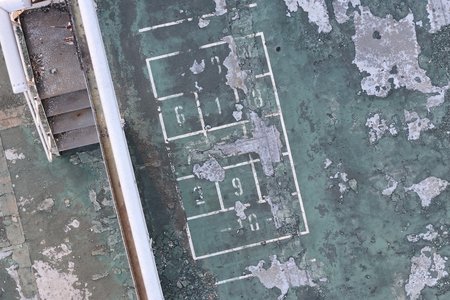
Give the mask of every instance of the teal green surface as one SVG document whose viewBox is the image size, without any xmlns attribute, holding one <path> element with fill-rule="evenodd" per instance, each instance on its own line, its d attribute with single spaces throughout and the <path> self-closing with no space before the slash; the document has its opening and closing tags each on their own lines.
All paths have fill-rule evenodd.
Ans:
<svg viewBox="0 0 450 300">
<path fill-rule="evenodd" d="M 448 191 L 442 192 L 428 208 L 422 208 L 418 195 L 403 189 L 430 176 L 448 179 L 449 115 L 448 102 L 428 113 L 425 106 L 427 95 L 401 88 L 393 91 L 385 99 L 368 96 L 361 90 L 360 83 L 363 76 L 354 64 L 353 23 L 338 24 L 333 18 L 331 2 L 327 1 L 333 30 L 326 34 L 317 34 L 317 26 L 308 22 L 307 14 L 300 10 L 290 18 L 286 17 L 286 7 L 283 1 L 259 1 L 256 9 L 245 9 L 242 4 L 228 4 L 239 9 L 240 18 L 232 21 L 232 14 L 211 18 L 210 25 L 200 30 L 197 24 L 198 16 L 214 11 L 214 1 L 139 1 L 132 3 L 98 0 L 100 21 L 117 92 L 126 122 L 126 129 L 149 225 L 156 241 L 155 250 L 164 291 L 168 299 L 205 299 L 217 296 L 221 299 L 275 299 L 280 294 L 278 289 L 266 289 L 256 277 L 214 286 L 214 282 L 249 274 L 245 269 L 265 259 L 266 269 L 270 264 L 269 256 L 276 255 L 282 263 L 293 256 L 298 266 L 316 258 L 326 279 L 315 287 L 291 288 L 285 299 L 401 299 L 411 268 L 411 257 L 418 255 L 425 244 L 433 247 L 443 256 L 450 256 L 449 238 L 444 235 L 431 242 L 409 243 L 406 238 L 407 234 L 424 232 L 427 224 L 448 229 Z M 215 131 L 210 140 L 206 140 L 200 135 L 170 142 L 166 148 L 158 114 L 158 104 L 152 92 L 146 59 L 176 51 L 185 51 L 218 41 L 225 36 L 241 37 L 263 31 L 280 100 L 309 228 L 309 234 L 296 236 L 290 239 L 194 261 L 190 257 L 185 223 L 187 217 L 214 211 L 219 208 L 214 184 L 203 181 L 203 191 L 210 202 L 203 208 L 188 204 L 197 199 L 191 190 L 199 184 L 195 178 L 176 183 L 176 178 L 192 174 L 186 163 L 190 148 L 205 151 L 216 142 L 235 139 L 245 135 L 241 128 Z M 216 55 L 222 62 L 229 52 L 226 44 L 203 51 L 192 51 L 152 63 L 152 69 L 159 96 L 195 91 L 193 80 L 205 90 L 198 92 L 206 123 L 213 127 L 234 122 L 231 116 L 233 96 L 224 76 L 205 72 L 196 77 L 189 70 L 193 61 Z M 265 203 L 264 209 L 256 205 L 246 212 L 260 214 L 260 230 L 252 232 L 248 223 L 246 230 L 241 230 L 233 212 L 188 221 L 197 254 L 203 255 L 293 233 L 303 226 L 299 207 L 291 207 L 300 227 L 282 232 L 275 230 L 273 224 L 264 220 L 272 214 Z M 422 50 L 419 62 L 436 85 L 444 85 L 449 79 L 448 53 L 441 49 L 448 46 L 448 27 L 435 35 L 417 26 L 417 37 Z M 202 129 L 197 116 L 195 98 L 189 97 L 165 100 L 161 105 L 169 138 Z M 417 20 L 427 21 L 424 1 L 362 1 L 376 16 L 384 17 L 390 13 L 397 19 L 403 18 L 411 9 Z M 395 123 L 400 132 L 396 137 L 386 135 L 372 146 L 369 142 L 366 119 L 377 112 L 390 123 Z M 436 125 L 435 129 L 423 132 L 419 140 L 408 142 L 403 110 L 413 110 L 428 118 Z M 424 288 L 423 299 L 448 299 L 448 278 L 443 278 L 434 288 Z M 344 172 L 358 183 L 356 187 L 340 195 L 337 178 L 331 178 L 338 172 Z M 194 21 L 139 34 L 138 29 L 193 16 Z M 243 61 L 241 68 L 254 70 L 254 75 L 269 71 L 263 59 Z M 400 184 L 390 197 L 383 196 L 381 192 L 388 184 L 386 175 L 393 176 Z M 258 89 L 271 104 L 273 91 L 263 79 L 255 79 Z M 260 109 L 250 95 L 244 102 L 245 106 L 261 113 L 274 112 L 272 104 Z M 183 106 L 186 126 L 179 127 L 172 111 L 178 105 Z M 245 186 L 252 186 L 251 172 L 235 169 Z M 219 97 L 228 118 L 217 116 L 214 97 Z M 225 207 L 230 207 L 234 190 L 225 188 Z M 219 161 L 222 166 L 242 162 L 238 156 Z M 189 282 L 192 287 L 177 287 L 180 278 Z M 250 48 L 254 50 L 263 56 L 261 44 Z M 325 170 L 324 162 L 327 158 L 334 162 Z M 292 179 L 286 178 L 286 191 L 292 186 Z M 231 231 L 219 235 L 220 229 L 231 227 Z M 237 49 L 244 52 L 246 42 Z M 177 240 L 175 248 L 169 245 Z M 256 200 L 249 196 L 248 203 Z"/>
</svg>

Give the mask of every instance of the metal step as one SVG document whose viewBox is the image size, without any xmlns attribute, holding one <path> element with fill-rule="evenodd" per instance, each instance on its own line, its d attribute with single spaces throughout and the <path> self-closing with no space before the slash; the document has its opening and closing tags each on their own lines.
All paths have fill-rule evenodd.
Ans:
<svg viewBox="0 0 450 300">
<path fill-rule="evenodd" d="M 95 123 L 92 112 L 90 108 L 80 110 L 63 114 L 48 118 L 50 126 L 54 135 L 60 133 L 91 126 L 96 124 Z"/>
<path fill-rule="evenodd" d="M 79 110 L 90 107 L 90 103 L 88 94 L 86 89 L 74 92 L 42 100 L 42 103 L 44 107 L 47 117 L 50 117 L 74 111 Z"/>
<path fill-rule="evenodd" d="M 99 142 L 98 137 L 96 126 L 90 126 L 88 127 L 81 128 L 55 135 L 55 140 L 58 147 L 59 151 L 65 151 L 81 147 L 90 145 L 95 144 Z"/>
</svg>

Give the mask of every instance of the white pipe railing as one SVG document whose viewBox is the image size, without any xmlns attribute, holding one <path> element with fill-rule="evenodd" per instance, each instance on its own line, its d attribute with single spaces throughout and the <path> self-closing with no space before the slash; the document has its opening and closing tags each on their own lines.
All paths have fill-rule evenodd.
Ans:
<svg viewBox="0 0 450 300">
<path fill-rule="evenodd" d="M 1 5 L 0 7 L 0 42 L 3 52 L 8 73 L 13 91 L 16 94 L 25 92 L 28 88 L 25 74 L 23 69 L 18 46 L 15 38 L 13 25 L 11 19 L 10 15 L 10 11 L 5 10 Z"/>
<path fill-rule="evenodd" d="M 105 50 L 96 12 L 95 4 L 93 0 L 80 0 L 78 2 L 94 72 L 106 125 L 122 192 L 135 247 L 142 277 L 145 285 L 145 293 L 149 300 L 159 300 L 164 299 L 155 262 L 151 245 L 151 240 L 148 231 L 131 161 L 126 138 L 122 127 L 119 109 Z"/>
</svg>

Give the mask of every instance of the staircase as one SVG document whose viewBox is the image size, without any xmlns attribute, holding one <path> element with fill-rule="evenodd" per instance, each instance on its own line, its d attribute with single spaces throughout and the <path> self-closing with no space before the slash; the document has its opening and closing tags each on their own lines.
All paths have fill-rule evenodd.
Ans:
<svg viewBox="0 0 450 300">
<path fill-rule="evenodd" d="M 70 23 L 70 17 L 67 11 L 51 6 L 44 10 L 40 9 L 26 11 L 19 17 L 26 45 L 27 57 L 33 71 L 33 77 L 36 88 L 38 101 L 43 109 L 46 120 L 41 120 L 48 125 L 51 137 L 56 145 L 52 151 L 54 154 L 98 143 L 98 135 L 84 76 L 79 60 Z"/>
<path fill-rule="evenodd" d="M 42 100 L 44 109 L 57 146 L 59 151 L 64 151 L 98 143 L 98 137 L 94 118 L 92 112 L 88 94 L 86 89 L 85 89 Z"/>
</svg>

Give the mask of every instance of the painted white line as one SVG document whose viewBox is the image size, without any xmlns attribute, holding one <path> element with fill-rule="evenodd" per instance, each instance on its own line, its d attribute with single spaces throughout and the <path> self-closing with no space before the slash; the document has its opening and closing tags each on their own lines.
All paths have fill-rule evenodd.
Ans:
<svg viewBox="0 0 450 300">
<path fill-rule="evenodd" d="M 194 178 L 196 176 L 192 175 L 188 175 L 180 177 L 179 178 L 178 176 L 177 181 L 181 181 Z"/>
<path fill-rule="evenodd" d="M 265 115 L 266 118 L 275 117 L 279 117 L 280 116 L 280 112 L 276 112 L 272 113 Z"/>
<path fill-rule="evenodd" d="M 188 222 L 189 221 L 193 220 L 210 216 L 225 212 L 234 210 L 234 207 L 230 207 L 232 208 L 227 208 L 210 212 L 208 213 L 201 214 L 189 217 L 187 217 Z"/>
<path fill-rule="evenodd" d="M 190 224 L 186 223 L 186 231 L 188 238 L 190 248 L 193 259 L 195 260 L 197 259 L 195 251 L 193 244 L 192 235 L 191 237 L 189 225 Z"/>
<path fill-rule="evenodd" d="M 189 221 L 193 220 L 210 216 L 226 212 L 233 211 L 234 209 L 234 207 L 230 207 L 228 208 L 223 208 L 223 209 L 210 212 L 193 216 L 189 217 L 187 217 L 188 222 Z M 248 208 L 248 207 L 252 206 L 251 205 L 247 203 L 243 205 Z"/>
<path fill-rule="evenodd" d="M 246 249 L 271 243 L 288 239 L 292 237 L 292 235 L 288 235 L 286 236 L 280 237 L 250 244 L 234 248 L 229 249 L 208 254 L 196 257 L 195 260 L 199 260 L 212 257 L 221 255 Z"/>
<path fill-rule="evenodd" d="M 159 119 L 161 126 L 163 134 L 164 141 L 167 143 L 168 141 L 167 133 L 166 131 L 165 124 L 163 118 L 162 112 L 159 112 Z M 160 111 L 160 108 L 159 109 Z"/>
<path fill-rule="evenodd" d="M 154 79 L 152 70 L 151 69 L 150 60 L 147 59 L 146 61 L 147 67 L 149 74 L 152 90 L 153 94 L 155 98 L 158 98 L 157 95 L 156 87 Z"/>
<path fill-rule="evenodd" d="M 230 227 L 226 228 L 220 230 L 221 233 L 230 231 L 233 229 Z"/>
<path fill-rule="evenodd" d="M 269 72 L 268 72 L 266 73 L 255 75 L 255 78 L 258 79 L 269 76 L 273 75 Z"/>
<path fill-rule="evenodd" d="M 148 27 L 141 28 L 138 32 L 141 33 L 157 29 L 161 28 L 168 27 L 176 25 L 183 23 L 187 21 L 191 21 L 194 19 L 192 18 L 188 18 L 186 19 L 182 19 L 175 21 L 161 24 Z"/>
<path fill-rule="evenodd" d="M 182 52 L 178 51 L 174 51 L 176 52 L 173 52 L 157 56 L 148 58 L 145 60 L 150 61 L 154 61 L 169 57 L 175 56 L 180 54 Z"/>
<path fill-rule="evenodd" d="M 162 97 L 157 98 L 158 101 L 163 101 L 171 99 L 176 98 L 183 96 L 184 96 L 184 93 L 177 93 L 179 94 L 175 94 Z"/>
<path fill-rule="evenodd" d="M 186 22 L 190 22 L 194 20 L 193 16 L 188 18 L 182 19 L 175 21 L 160 24 L 148 27 L 145 27 L 138 30 L 139 33 L 143 33 L 149 31 L 161 28 L 169 27 L 181 24 Z M 208 13 L 210 14 L 205 14 L 200 16 L 201 19 L 210 18 L 214 17 L 217 15 L 214 13 Z M 248 8 L 253 8 L 257 7 L 257 3 L 252 3 L 244 6 Z M 230 10 L 235 12 L 236 8 L 235 8 L 234 8 Z"/>
<path fill-rule="evenodd" d="M 225 210 L 223 200 L 222 194 L 220 188 L 219 182 L 215 182 L 215 185 L 217 193 L 220 206 L 220 208 L 223 212 Z"/>
<path fill-rule="evenodd" d="M 226 170 L 243 166 L 251 164 L 253 164 L 260 161 L 259 159 L 252 159 L 251 161 L 247 161 L 239 163 L 232 165 L 224 166 L 223 169 Z M 181 176 L 176 179 L 177 181 L 181 181 L 191 179 L 195 177 L 195 176 L 191 174 L 189 175 Z"/>
<path fill-rule="evenodd" d="M 241 280 L 256 277 L 252 274 L 248 274 L 246 275 L 245 275 L 228 279 L 219 281 L 215 283 L 215 285 L 219 285 L 228 283 Z"/>
<path fill-rule="evenodd" d="M 205 131 L 210 132 L 218 130 L 236 126 L 248 123 L 250 121 L 248 120 L 245 120 L 237 122 L 233 123 L 229 123 L 224 125 L 210 128 Z M 168 138 L 169 142 L 170 141 L 176 140 L 188 137 L 191 137 L 196 135 L 203 134 L 204 131 L 203 130 L 199 130 L 199 131 L 192 132 L 181 135 L 176 136 Z"/>
<path fill-rule="evenodd" d="M 207 134 L 206 127 L 203 115 L 201 108 L 199 99 L 198 94 L 197 92 L 194 92 L 194 95 L 196 102 L 199 118 L 203 132 L 203 133 L 206 138 Z"/>
<path fill-rule="evenodd" d="M 208 13 L 210 14 L 205 14 L 201 16 L 202 19 L 209 18 L 216 16 L 216 14 L 214 13 Z"/>
<path fill-rule="evenodd" d="M 263 199 L 262 200 L 262 195 L 256 170 L 253 159 L 251 154 L 249 154 L 250 162 L 251 167 L 253 176 L 255 183 L 256 188 L 258 197 L 258 203 L 262 203 Z"/>
<path fill-rule="evenodd" d="M 220 45 L 226 44 L 226 42 L 224 41 L 220 41 L 216 42 L 208 44 L 203 45 L 198 48 L 200 49 L 205 49 L 213 47 Z"/>
<path fill-rule="evenodd" d="M 267 48 L 265 41 L 264 32 L 260 32 L 256 34 L 261 37 L 263 47 L 268 66 L 269 71 L 272 84 L 274 90 L 275 98 L 278 110 L 280 114 L 281 123 L 285 140 L 286 142 L 287 151 L 289 154 L 289 158 L 295 185 L 296 191 L 298 194 L 298 199 L 300 204 L 302 216 L 305 228 L 305 232 L 309 233 L 309 229 L 303 202 L 301 195 L 299 186 L 296 172 L 295 167 L 293 160 L 286 128 L 282 111 L 278 92 L 273 74 L 271 63 Z"/>
<path fill-rule="evenodd" d="M 225 170 L 226 170 L 239 167 L 248 165 L 253 163 L 261 161 L 258 159 L 253 159 L 255 160 L 246 161 L 232 165 L 229 165 L 222 168 Z"/>
</svg>

